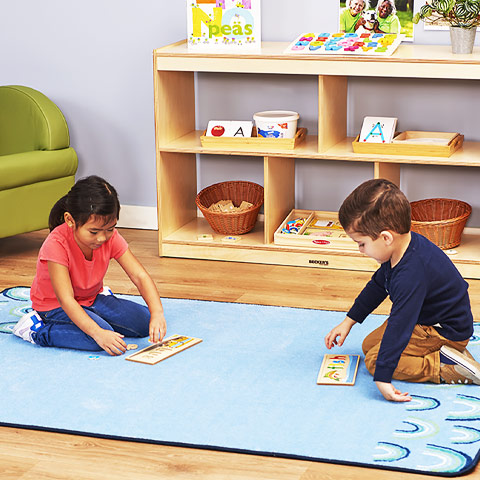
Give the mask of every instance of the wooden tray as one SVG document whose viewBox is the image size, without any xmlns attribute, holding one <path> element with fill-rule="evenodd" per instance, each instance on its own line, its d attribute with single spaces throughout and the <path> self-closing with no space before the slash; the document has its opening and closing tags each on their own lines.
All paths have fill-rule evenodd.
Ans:
<svg viewBox="0 0 480 480">
<path fill-rule="evenodd" d="M 293 209 L 278 228 L 274 234 L 274 244 L 306 247 L 335 248 L 354 250 L 358 249 L 356 243 L 346 235 L 343 229 L 338 224 L 338 213 L 334 212 L 305 210 Z M 286 227 L 287 223 L 298 218 L 304 218 L 306 221 L 297 233 L 283 233 L 282 230 Z M 331 222 L 336 224 L 329 227 L 311 226 L 315 222 Z"/>
<path fill-rule="evenodd" d="M 203 147 L 213 147 L 235 149 L 244 149 L 255 150 L 265 148 L 288 150 L 292 150 L 305 140 L 307 132 L 307 128 L 298 128 L 295 137 L 290 139 L 286 138 L 271 138 L 257 137 L 255 126 L 252 131 L 252 137 L 220 137 L 206 136 L 206 130 L 200 138 Z"/>
<path fill-rule="evenodd" d="M 162 341 L 151 345 L 126 357 L 126 360 L 152 365 L 183 351 L 203 341 L 201 339 L 177 334 L 167 337 Z"/>
<path fill-rule="evenodd" d="M 352 143 L 354 153 L 379 154 L 399 155 L 414 156 L 426 156 L 449 157 L 463 145 L 464 136 L 458 133 L 439 132 L 405 131 L 396 135 L 391 143 L 380 144 L 376 143 L 359 142 L 359 136 L 358 135 Z"/>
</svg>

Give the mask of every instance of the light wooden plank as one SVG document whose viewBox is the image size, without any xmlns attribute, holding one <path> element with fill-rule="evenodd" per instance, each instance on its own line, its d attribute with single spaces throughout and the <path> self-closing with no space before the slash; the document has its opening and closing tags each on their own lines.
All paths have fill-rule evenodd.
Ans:
<svg viewBox="0 0 480 480">
<path fill-rule="evenodd" d="M 268 244 L 273 242 L 274 233 L 283 219 L 295 205 L 295 161 L 293 158 L 277 157 L 265 157 L 264 162 L 264 179 L 265 197 L 264 210 L 265 214 L 264 231 L 264 242 Z"/>
<path fill-rule="evenodd" d="M 319 76 L 318 81 L 318 152 L 324 152 L 335 145 L 346 137 L 347 109 L 347 93 L 348 85 L 346 77 L 336 76 Z"/>
<path fill-rule="evenodd" d="M 153 51 L 156 57 L 156 66 L 157 70 L 174 71 L 235 72 L 242 73 L 270 73 L 304 75 L 319 75 L 414 78 L 475 79 L 480 79 L 480 47 L 475 47 L 472 55 L 453 55 L 449 45 L 401 45 L 391 57 L 371 57 L 343 55 L 302 55 L 284 54 L 289 42 L 263 42 L 261 50 L 257 53 L 218 53 L 214 55 L 187 52 L 186 44 L 177 44 Z"/>
</svg>

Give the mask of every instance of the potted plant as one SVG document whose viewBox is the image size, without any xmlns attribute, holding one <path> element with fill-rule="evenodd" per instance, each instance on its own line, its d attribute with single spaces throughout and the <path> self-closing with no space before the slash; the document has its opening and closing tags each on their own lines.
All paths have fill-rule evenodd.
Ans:
<svg viewBox="0 0 480 480">
<path fill-rule="evenodd" d="M 472 53 L 474 40 L 475 40 L 476 29 L 480 24 L 480 0 L 427 0 L 427 3 L 421 7 L 420 11 L 413 16 L 413 23 L 417 24 L 420 20 L 427 21 L 433 24 L 445 24 L 449 26 L 453 53 Z"/>
</svg>

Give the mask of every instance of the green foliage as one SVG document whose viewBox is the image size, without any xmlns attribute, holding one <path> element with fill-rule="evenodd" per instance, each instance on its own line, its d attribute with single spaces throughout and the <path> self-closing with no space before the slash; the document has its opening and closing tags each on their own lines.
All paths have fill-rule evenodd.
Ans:
<svg viewBox="0 0 480 480">
<path fill-rule="evenodd" d="M 451 26 L 466 28 L 476 27 L 480 25 L 480 0 L 430 0 L 420 8 L 420 11 L 413 16 L 413 23 L 417 23 L 421 20 L 425 21 L 427 18 L 429 22 L 434 23 L 442 19 L 446 20 Z"/>
</svg>

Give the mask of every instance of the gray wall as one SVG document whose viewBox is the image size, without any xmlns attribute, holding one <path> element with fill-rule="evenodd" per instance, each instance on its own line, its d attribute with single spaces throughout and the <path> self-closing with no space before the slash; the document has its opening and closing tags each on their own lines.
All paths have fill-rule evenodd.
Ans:
<svg viewBox="0 0 480 480">
<path fill-rule="evenodd" d="M 136 3 L 124 0 L 76 1 L 54 0 L 2 0 L 2 25 L 0 29 L 0 84 L 24 84 L 42 91 L 60 106 L 69 124 L 72 144 L 79 154 L 80 164 L 78 176 L 94 173 L 107 177 L 117 188 L 123 205 L 154 206 L 156 201 L 152 68 L 152 49 L 186 38 L 185 2 L 181 0 L 141 0 Z M 349 80 L 348 135 L 354 135 L 359 131 L 364 115 L 398 116 L 400 130 L 461 131 L 466 139 L 480 141 L 476 111 L 480 110 L 479 82 L 381 79 L 353 79 Z M 317 95 L 315 78 L 266 75 L 220 75 L 198 74 L 197 128 L 205 128 L 209 119 L 250 119 L 253 113 L 265 109 L 291 109 L 301 113 L 300 125 L 307 127 L 312 134 L 316 131 Z M 373 167 L 362 163 L 297 160 L 297 208 L 337 210 L 344 197 L 359 183 L 373 176 Z M 266 41 L 290 41 L 304 31 L 337 31 L 338 0 L 262 0 L 262 39 Z M 447 196 L 466 200 L 475 208 L 469 226 L 480 226 L 480 200 L 477 193 L 480 170 L 472 168 L 407 166 L 402 168 L 402 187 L 411 200 L 436 196 Z M 262 158 L 202 156 L 199 162 L 199 189 L 217 181 L 242 178 L 263 183 Z M 449 44 L 448 32 L 425 32 L 420 24 L 415 31 L 415 43 Z M 220 89 L 224 101 L 212 101 Z"/>
</svg>

